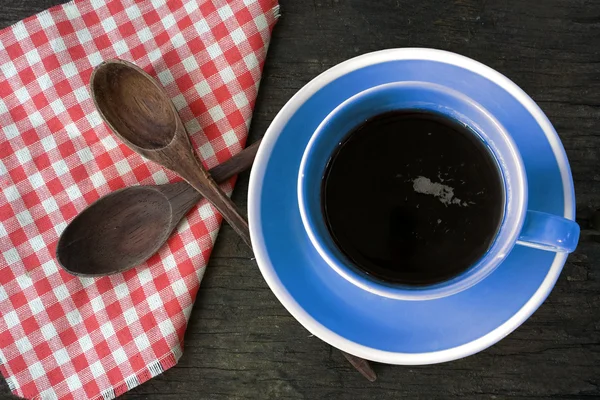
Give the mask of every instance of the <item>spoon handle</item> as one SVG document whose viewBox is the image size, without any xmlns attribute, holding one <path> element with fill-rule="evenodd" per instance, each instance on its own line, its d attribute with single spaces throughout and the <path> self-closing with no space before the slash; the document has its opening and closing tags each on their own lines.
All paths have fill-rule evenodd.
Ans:
<svg viewBox="0 0 600 400">
<path fill-rule="evenodd" d="M 354 356 L 340 350 L 344 356 L 358 372 L 362 374 L 365 378 L 371 382 L 374 382 L 377 378 L 377 376 L 367 360 Z"/>
<path fill-rule="evenodd" d="M 164 185 L 157 185 L 156 188 L 162 192 L 167 197 L 171 203 L 172 209 L 175 216 L 173 220 L 178 223 L 181 218 L 188 213 L 190 209 L 202 199 L 203 195 L 186 181 L 182 181 L 176 183 Z M 252 165 L 260 144 L 260 139 L 241 151 L 228 160 L 212 168 L 209 173 L 213 180 L 218 184 L 224 183 L 229 179 L 234 176 L 249 169 Z"/>
<path fill-rule="evenodd" d="M 234 230 L 251 249 L 252 247 L 248 223 L 241 213 L 237 206 L 231 200 L 210 177 L 207 173 L 206 175 L 210 180 L 210 184 L 202 180 L 192 181 L 189 183 L 197 189 L 203 187 L 207 188 L 211 186 L 213 187 L 204 192 L 205 197 L 219 210 L 225 219 Z"/>
<path fill-rule="evenodd" d="M 227 161 L 216 166 L 209 171 L 214 181 L 218 183 L 222 183 L 233 176 L 245 171 L 250 168 L 255 158 L 262 139 L 261 139 L 250 145 Z"/>
<path fill-rule="evenodd" d="M 234 203 L 221 189 L 202 166 L 195 154 L 188 140 L 187 135 L 184 131 L 183 134 L 187 142 L 183 141 L 178 144 L 181 146 L 178 150 L 183 153 L 188 152 L 187 156 L 181 157 L 182 163 L 178 164 L 173 159 L 169 160 L 172 166 L 166 165 L 173 169 L 217 208 L 224 218 L 249 247 L 252 248 L 251 243 L 248 223 Z"/>
</svg>

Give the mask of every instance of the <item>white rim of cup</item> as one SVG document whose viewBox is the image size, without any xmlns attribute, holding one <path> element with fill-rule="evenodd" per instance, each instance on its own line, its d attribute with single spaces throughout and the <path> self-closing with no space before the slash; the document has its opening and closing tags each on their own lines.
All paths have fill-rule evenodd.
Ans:
<svg viewBox="0 0 600 400">
<path fill-rule="evenodd" d="M 550 144 L 560 171 L 564 190 L 564 218 L 574 219 L 574 198 L 571 188 L 570 171 L 566 155 L 559 138 L 548 119 L 536 103 L 517 85 L 499 72 L 479 62 L 458 54 L 441 50 L 422 48 L 401 48 L 384 50 L 365 54 L 340 63 L 317 76 L 296 93 L 279 112 L 265 133 L 251 172 L 248 201 L 248 212 L 251 238 L 256 259 L 262 275 L 273 292 L 286 309 L 311 333 L 335 347 L 356 356 L 383 363 L 405 365 L 418 365 L 439 363 L 458 359 L 477 353 L 496 343 L 520 326 L 542 303 L 550 292 L 559 276 L 567 257 L 566 253 L 557 253 L 549 271 L 541 284 L 529 300 L 522 306 L 520 310 L 500 326 L 483 336 L 468 343 L 448 349 L 433 352 L 417 353 L 407 353 L 393 352 L 376 349 L 353 342 L 330 330 L 318 322 L 300 306 L 285 288 L 275 272 L 262 237 L 262 228 L 260 224 L 261 188 L 270 154 L 284 126 L 300 106 L 316 92 L 330 82 L 352 71 L 371 65 L 388 61 L 407 60 L 422 60 L 439 62 L 457 66 L 471 71 L 496 83 L 513 96 L 535 119 L 546 135 Z"/>
</svg>

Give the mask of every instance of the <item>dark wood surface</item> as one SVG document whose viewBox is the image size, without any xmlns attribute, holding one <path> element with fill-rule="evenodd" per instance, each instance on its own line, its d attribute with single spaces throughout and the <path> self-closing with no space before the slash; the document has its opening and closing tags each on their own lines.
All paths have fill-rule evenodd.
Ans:
<svg viewBox="0 0 600 400">
<path fill-rule="evenodd" d="M 250 251 L 227 225 L 222 229 L 200 291 L 185 338 L 185 352 L 177 366 L 124 395 L 122 399 L 259 399 L 276 398 L 305 399 L 396 399 L 403 398 L 446 399 L 460 396 L 466 399 L 521 399 L 530 398 L 583 399 L 600 398 L 600 242 L 584 240 L 570 257 L 556 286 L 544 305 L 523 325 L 499 343 L 474 356 L 441 365 L 410 367 L 375 365 L 379 380 L 369 384 L 337 352 L 302 328 L 276 300 L 257 269 Z M 579 222 L 586 228 L 593 212 L 600 209 L 600 1 L 594 0 L 416 0 L 281 0 L 282 15 L 275 29 L 251 129 L 251 139 L 260 138 L 280 108 L 298 89 L 322 71 L 350 57 L 383 48 L 414 46 L 432 47 L 454 51 L 482 61 L 511 78 L 535 99 L 553 122 L 564 143 L 574 174 Z M 0 24 L 4 26 L 53 5 L 61 0 L 0 0 Z M 238 182 L 233 198 L 243 210 L 246 205 L 247 173 Z M 0 382 L 0 391 L 6 399 L 11 398 L 5 384 Z"/>
</svg>

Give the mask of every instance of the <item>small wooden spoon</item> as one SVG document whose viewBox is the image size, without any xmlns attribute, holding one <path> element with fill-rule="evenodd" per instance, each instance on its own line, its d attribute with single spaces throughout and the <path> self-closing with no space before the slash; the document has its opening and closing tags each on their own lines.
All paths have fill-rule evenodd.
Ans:
<svg viewBox="0 0 600 400">
<path fill-rule="evenodd" d="M 142 263 L 159 250 L 183 217 L 203 197 L 187 183 L 183 181 L 177 183 L 160 185 L 128 187 L 111 193 L 97 200 L 77 216 L 62 233 L 57 246 L 56 253 L 59 264 L 69 273 L 83 277 L 100 277 L 126 271 Z M 227 161 L 210 170 L 211 177 L 220 184 L 233 176 L 250 168 L 261 141 L 257 141 Z M 367 360 L 342 352 L 346 359 L 364 376 L 371 382 L 376 380 L 376 375 Z"/>
<path fill-rule="evenodd" d="M 91 76 L 91 87 L 92 97 L 101 116 L 119 138 L 135 152 L 177 173 L 215 206 L 238 234 L 251 247 L 250 235 L 247 221 L 243 218 L 235 205 L 217 185 L 203 167 L 195 154 L 184 126 L 172 102 L 158 83 L 143 70 L 131 63 L 121 60 L 108 60 L 96 67 Z"/>
<path fill-rule="evenodd" d="M 134 186 L 115 191 L 99 199 L 79 214 L 66 228 L 60 236 L 56 251 L 59 264 L 69 273 L 85 277 L 105 276 L 125 271 L 139 265 L 148 259 L 162 247 L 180 221 L 201 198 L 201 194 L 184 181 L 178 183 L 148 186 Z M 260 143 L 258 141 L 210 171 L 212 178 L 220 183 L 251 167 Z"/>
</svg>

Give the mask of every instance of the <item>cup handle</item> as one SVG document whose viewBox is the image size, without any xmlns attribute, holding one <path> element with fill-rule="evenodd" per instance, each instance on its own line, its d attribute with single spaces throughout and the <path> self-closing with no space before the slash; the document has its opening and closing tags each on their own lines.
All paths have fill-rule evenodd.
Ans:
<svg viewBox="0 0 600 400">
<path fill-rule="evenodd" d="M 524 225 L 516 244 L 554 252 L 569 253 L 575 250 L 579 239 L 580 231 L 579 225 L 574 221 L 555 215 L 543 212 L 528 210 L 526 214 Z"/>
</svg>

